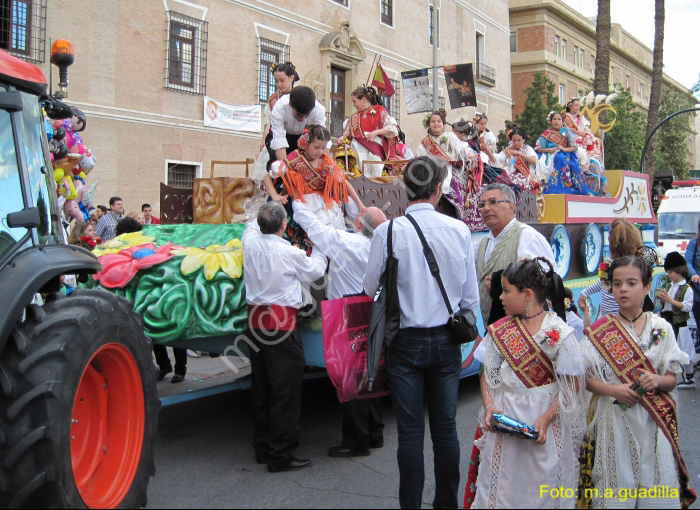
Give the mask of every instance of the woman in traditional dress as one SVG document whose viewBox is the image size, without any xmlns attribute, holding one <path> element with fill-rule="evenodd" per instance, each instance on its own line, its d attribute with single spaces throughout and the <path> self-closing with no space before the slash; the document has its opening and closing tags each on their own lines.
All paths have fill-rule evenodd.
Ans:
<svg viewBox="0 0 700 510">
<path fill-rule="evenodd" d="M 586 117 L 580 113 L 581 104 L 579 98 L 571 98 L 567 103 L 564 118 L 564 122 L 566 126 L 576 137 L 576 145 L 586 153 L 588 162 L 585 166 L 584 171 L 587 184 L 589 189 L 589 193 L 596 195 L 601 195 L 604 191 L 605 185 L 603 149 L 603 142 L 590 131 L 590 123 Z"/>
<path fill-rule="evenodd" d="M 310 125 L 299 139 L 297 149 L 288 154 L 285 160 L 273 163 L 270 173 L 264 177 L 267 188 L 271 190 L 271 199 L 286 205 L 289 197 L 300 200 L 305 203 L 308 209 L 316 215 L 323 224 L 344 230 L 345 225 L 341 206 L 351 199 L 355 202 L 360 215 L 366 209 L 354 189 L 346 179 L 344 173 L 324 151 L 327 147 L 331 139 L 330 131 L 319 125 Z M 285 236 L 292 244 L 310 252 L 311 247 L 308 243 L 304 232 L 291 215 Z M 272 185 L 273 178 L 281 177 L 285 194 L 277 193 Z"/>
<path fill-rule="evenodd" d="M 443 187 L 444 196 L 454 208 L 455 216 L 471 227 L 467 209 L 469 188 L 469 169 L 475 160 L 476 155 L 465 141 L 461 140 L 455 132 L 445 133 L 446 115 L 443 109 L 426 115 L 423 120 L 423 124 L 428 133 L 417 149 L 416 153 L 418 157 L 427 155 L 439 158 L 450 163 L 451 167 L 450 171 Z M 472 126 L 459 126 L 466 131 Z"/>
<path fill-rule="evenodd" d="M 542 257 L 513 263 L 503 272 L 501 301 L 508 316 L 488 326 L 486 336 L 475 352 L 475 358 L 484 364 L 481 382 L 483 408 L 480 414 L 480 425 L 485 434 L 475 441 L 480 454 L 475 500 L 471 508 L 575 508 L 575 499 L 545 488 L 576 488 L 578 481 L 579 454 L 585 427 L 584 389 L 586 369 L 574 331 L 565 321 L 563 284 L 549 261 Z M 510 436 L 496 431 L 494 414 L 501 414 L 534 427 L 537 440 Z M 548 296 L 556 313 L 545 311 Z"/>
<path fill-rule="evenodd" d="M 260 153 L 256 161 L 253 177 L 254 182 L 260 183 L 263 179 L 270 167 L 271 162 L 276 158 L 270 158 L 270 153 L 267 148 L 272 138 L 270 116 L 275 103 L 282 96 L 290 93 L 295 83 L 299 78 L 294 65 L 290 62 L 286 62 L 272 67 L 272 74 L 275 81 L 276 91 L 268 97 L 267 103 L 264 104 L 262 114 L 263 121 L 262 140 L 260 147 Z"/>
<path fill-rule="evenodd" d="M 503 151 L 492 156 L 490 162 L 497 167 L 502 168 L 506 170 L 512 182 L 522 191 L 526 190 L 536 193 L 540 185 L 536 175 L 536 171 L 537 155 L 533 148 L 525 143 L 526 135 L 523 129 L 518 126 L 513 126 L 508 133 L 507 137 L 510 143 Z"/>
<path fill-rule="evenodd" d="M 474 129 L 475 127 L 474 135 L 478 140 L 478 144 L 481 151 L 481 158 L 484 164 L 488 165 L 492 164 L 491 159 L 497 152 L 497 140 L 494 134 L 487 127 L 488 119 L 486 114 L 476 114 L 473 119 Z"/>
<path fill-rule="evenodd" d="M 353 104 L 356 111 L 351 117 L 344 122 L 342 134 L 338 142 L 339 145 L 350 144 L 356 155 L 359 168 L 362 173 L 364 161 L 387 161 L 395 159 L 398 130 L 396 121 L 380 103 L 379 97 L 374 88 L 361 86 L 354 90 L 351 95 Z M 364 170 L 364 175 L 369 178 L 381 177 L 384 169 L 384 164 L 366 164 Z"/>
<path fill-rule="evenodd" d="M 539 138 L 535 148 L 540 158 L 538 164 L 547 182 L 544 193 L 588 195 L 588 189 L 580 168 L 576 154 L 577 147 L 575 136 L 569 129 L 563 126 L 563 115 L 559 112 L 554 111 L 549 114 L 547 119 L 551 126 Z"/>
<path fill-rule="evenodd" d="M 581 505 L 597 508 L 676 508 L 688 506 L 694 498 L 689 492 L 688 473 L 680 453 L 676 407 L 676 375 L 682 373 L 682 365 L 688 362 L 688 355 L 680 350 L 675 340 L 672 327 L 668 322 L 650 312 L 643 312 L 642 303 L 650 290 L 652 282 L 652 269 L 642 258 L 630 256 L 614 260 L 608 271 L 619 312 L 604 316 L 587 329 L 581 347 L 588 366 L 587 388 L 593 395 L 589 412 L 589 433 L 584 450 L 585 455 L 581 470 L 582 489 L 594 489 L 580 491 Z"/>
</svg>

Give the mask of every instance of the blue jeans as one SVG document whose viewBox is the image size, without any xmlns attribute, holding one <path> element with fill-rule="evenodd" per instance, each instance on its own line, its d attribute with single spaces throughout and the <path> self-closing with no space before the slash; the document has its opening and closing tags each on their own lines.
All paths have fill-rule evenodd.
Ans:
<svg viewBox="0 0 700 510">
<path fill-rule="evenodd" d="M 397 454 L 400 477 L 399 499 L 401 508 L 421 508 L 425 477 L 424 460 L 424 435 L 425 431 L 424 396 L 427 397 L 430 426 L 434 455 L 434 469 L 436 485 L 434 508 L 457 508 L 459 477 L 460 450 L 456 427 L 456 413 L 459 378 L 461 367 L 461 348 L 453 343 L 445 327 L 431 329 L 415 328 L 401 329 L 389 348 L 387 356 L 387 369 L 398 430 L 398 450 Z"/>
</svg>

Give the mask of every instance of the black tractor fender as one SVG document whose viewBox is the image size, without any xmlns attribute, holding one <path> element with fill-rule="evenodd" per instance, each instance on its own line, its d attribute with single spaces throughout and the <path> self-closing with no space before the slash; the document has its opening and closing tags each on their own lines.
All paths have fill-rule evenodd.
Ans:
<svg viewBox="0 0 700 510">
<path fill-rule="evenodd" d="M 0 344 L 0 353 L 3 352 L 9 333 L 22 316 L 23 311 L 32 301 L 35 294 L 41 291 L 46 292 L 55 291 L 59 288 L 51 288 L 61 274 L 94 274 L 100 270 L 101 266 L 97 258 L 84 248 L 76 246 L 56 244 L 37 247 L 31 247 L 19 252 L 0 268 Z"/>
</svg>

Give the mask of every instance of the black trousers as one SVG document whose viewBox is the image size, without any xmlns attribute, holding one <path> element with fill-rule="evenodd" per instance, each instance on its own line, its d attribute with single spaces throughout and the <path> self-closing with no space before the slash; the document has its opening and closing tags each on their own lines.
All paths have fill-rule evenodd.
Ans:
<svg viewBox="0 0 700 510">
<path fill-rule="evenodd" d="M 253 438 L 253 446 L 257 454 L 268 455 L 270 464 L 281 464 L 288 460 L 299 445 L 299 422 L 301 410 L 303 380 L 305 368 L 305 360 L 303 346 L 300 336 L 296 331 L 271 333 L 258 330 L 251 330 L 248 337 L 252 342 L 250 351 L 252 386 L 251 390 L 254 427 Z"/>
<path fill-rule="evenodd" d="M 158 344 L 153 344 L 153 350 L 159 369 L 169 372 L 173 370 L 170 358 L 169 358 L 166 346 Z M 175 364 L 174 373 L 180 375 L 185 375 L 187 371 L 187 350 L 180 348 L 173 348 L 173 351 L 175 359 Z"/>
<path fill-rule="evenodd" d="M 381 411 L 381 403 L 379 398 L 371 399 L 360 399 L 347 402 L 341 404 L 342 413 L 343 419 L 342 430 L 343 437 L 342 442 L 342 446 L 353 450 L 365 450 L 383 444 L 383 432 L 384 426 Z"/>
<path fill-rule="evenodd" d="M 681 327 L 687 327 L 687 322 L 676 324 L 673 323 L 673 312 L 662 311 L 660 314 L 661 318 L 662 318 L 672 325 L 676 341 L 678 341 L 679 333 Z"/>
<path fill-rule="evenodd" d="M 269 157 L 270 158 L 267 164 L 267 170 L 269 171 L 273 162 L 277 160 L 276 151 L 270 148 L 271 143 L 273 136 L 271 131 L 267 136 L 265 140 L 265 145 L 268 151 Z M 298 141 L 301 135 L 287 134 L 286 137 L 288 143 L 288 147 L 286 149 L 287 155 L 298 148 Z"/>
</svg>

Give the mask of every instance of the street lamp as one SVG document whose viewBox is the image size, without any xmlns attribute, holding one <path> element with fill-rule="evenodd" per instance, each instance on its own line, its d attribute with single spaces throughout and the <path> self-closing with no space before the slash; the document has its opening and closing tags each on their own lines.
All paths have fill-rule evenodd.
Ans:
<svg viewBox="0 0 700 510">
<path fill-rule="evenodd" d="M 65 39 L 59 39 L 52 44 L 51 51 L 51 63 L 55 65 L 59 68 L 59 83 L 60 91 L 56 92 L 55 97 L 58 98 L 66 98 L 67 95 L 65 90 L 68 84 L 67 71 L 68 73 L 68 67 L 74 63 L 74 49 L 72 43 Z"/>
</svg>

